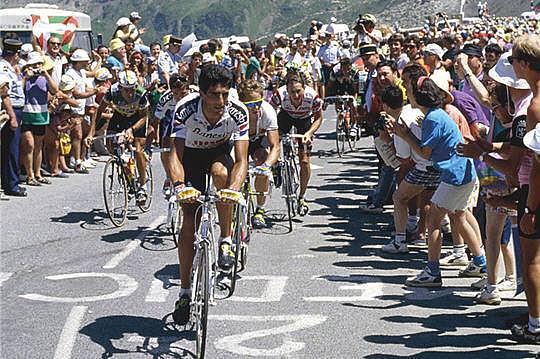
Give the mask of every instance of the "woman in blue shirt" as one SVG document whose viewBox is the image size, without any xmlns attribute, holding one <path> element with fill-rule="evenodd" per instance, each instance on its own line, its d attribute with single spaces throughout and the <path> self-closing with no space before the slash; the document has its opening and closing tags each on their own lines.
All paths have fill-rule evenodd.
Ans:
<svg viewBox="0 0 540 359">
<path fill-rule="evenodd" d="M 412 81 L 408 89 L 413 95 L 411 102 L 426 115 L 422 123 L 422 137 L 420 141 L 410 133 L 408 127 L 402 123 L 397 123 L 393 128 L 394 133 L 403 138 L 415 152 L 434 163 L 434 167 L 441 172 L 441 183 L 431 199 L 432 204 L 428 214 L 428 265 L 420 274 L 407 280 L 406 284 L 410 286 L 433 287 L 438 287 L 442 285 L 439 263 L 442 241 L 440 230 L 441 221 L 447 213 L 450 218 L 454 234 L 461 235 L 473 254 L 473 260 L 468 266 L 479 272 L 485 271 L 486 262 L 479 238 L 475 234 L 473 227 L 468 221 L 466 211 L 473 201 L 478 188 L 478 181 L 472 160 L 458 155 L 455 148 L 459 143 L 463 143 L 463 138 L 456 124 L 442 108 L 445 95 L 431 79 L 423 76 L 416 81 Z"/>
</svg>

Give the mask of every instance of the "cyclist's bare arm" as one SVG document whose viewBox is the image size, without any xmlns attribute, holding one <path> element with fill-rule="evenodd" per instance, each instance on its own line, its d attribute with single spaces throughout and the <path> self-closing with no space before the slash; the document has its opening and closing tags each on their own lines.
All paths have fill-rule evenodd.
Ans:
<svg viewBox="0 0 540 359">
<path fill-rule="evenodd" d="M 174 184 L 179 182 L 184 184 L 185 180 L 185 174 L 182 161 L 183 161 L 183 155 L 185 143 L 185 139 L 179 138 L 174 138 L 171 144 L 170 157 L 170 168 L 171 182 Z"/>
<path fill-rule="evenodd" d="M 272 166 L 273 165 L 278 161 L 280 155 L 279 136 L 279 132 L 276 128 L 276 130 L 268 130 L 267 133 L 267 137 L 270 149 L 270 150 L 266 163 Z"/>
<path fill-rule="evenodd" d="M 306 133 L 307 136 L 309 134 L 310 139 L 316 132 L 317 132 L 320 127 L 322 123 L 323 118 L 323 114 L 322 110 L 321 110 L 313 114 L 314 118 L 314 120 L 310 128 Z"/>
<path fill-rule="evenodd" d="M 243 184 L 245 180 L 247 174 L 248 166 L 248 152 L 249 140 L 240 140 L 234 142 L 235 161 L 230 176 L 230 184 L 229 188 L 236 191 L 239 191 Z"/>
<path fill-rule="evenodd" d="M 91 141 L 90 139 L 94 136 L 97 119 L 101 118 L 101 117 L 108 106 L 109 105 L 103 98 L 94 114 L 91 118 L 90 130 L 85 142 Z M 88 142 L 87 145 L 89 145 Z"/>
<path fill-rule="evenodd" d="M 148 118 L 148 110 L 143 110 L 138 112 L 140 113 L 138 114 L 142 114 L 141 118 L 133 125 L 131 127 L 132 131 L 135 131 L 139 129 L 146 124 L 146 122 Z"/>
</svg>

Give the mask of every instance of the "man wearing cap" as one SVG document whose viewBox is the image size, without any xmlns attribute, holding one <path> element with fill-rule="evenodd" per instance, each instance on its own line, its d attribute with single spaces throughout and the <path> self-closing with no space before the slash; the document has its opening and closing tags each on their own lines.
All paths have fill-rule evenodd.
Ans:
<svg viewBox="0 0 540 359">
<path fill-rule="evenodd" d="M 51 77 L 58 84 L 60 83 L 63 71 L 63 67 L 68 63 L 67 59 L 61 52 L 61 47 L 62 43 L 60 38 L 55 35 L 51 35 L 47 42 L 47 51 L 45 57 L 52 61 L 54 65 Z"/>
<path fill-rule="evenodd" d="M 125 67 L 128 62 L 126 54 L 126 50 L 124 42 L 120 38 L 116 38 L 111 40 L 109 46 L 111 53 L 107 59 L 106 66 L 110 68 L 116 68 L 122 71 Z"/>
<path fill-rule="evenodd" d="M 73 111 L 77 114 L 73 120 L 75 126 L 72 130 L 72 153 L 75 160 L 75 172 L 86 174 L 88 171 L 82 163 L 83 158 L 82 153 L 82 121 L 84 120 L 86 99 L 98 94 L 99 88 L 90 88 L 87 84 L 86 68 L 90 59 L 87 52 L 82 49 L 76 49 L 70 57 L 72 64 L 72 68 L 67 71 L 66 74 L 72 77 L 77 84 L 73 90 L 74 98 L 78 100 L 78 106 L 73 108 Z"/>
<path fill-rule="evenodd" d="M 512 329 L 512 333 L 517 341 L 540 344 L 540 232 L 538 224 L 538 217 L 540 206 L 540 161 L 538 161 L 538 141 L 540 137 L 535 132 L 534 136 L 529 134 L 523 140 L 524 144 L 534 152 L 534 157 L 532 151 L 528 153 L 531 158 L 529 180 L 529 186 L 526 201 L 518 206 L 518 216 L 521 217 L 520 224 L 520 240 L 522 251 L 522 262 L 523 278 L 527 300 L 529 316 L 528 325 L 515 325 Z M 517 77 L 525 79 L 532 90 L 533 98 L 527 110 L 526 128 L 537 132 L 540 121 L 540 37 L 536 35 L 520 36 L 514 43 L 512 54 L 508 59 L 514 70 Z M 523 161 L 521 169 L 525 170 L 524 166 Z M 537 141 L 535 143 L 531 137 Z"/>
<path fill-rule="evenodd" d="M 3 44 L 2 57 L 0 57 L 0 73 L 9 76 L 9 99 L 3 99 L 3 104 L 10 118 L 9 123 L 4 126 L 1 131 L 1 176 L 2 188 L 6 195 L 21 196 L 26 196 L 26 190 L 19 186 L 19 159 L 20 133 L 20 124 L 22 120 L 22 111 L 25 100 L 21 77 L 17 73 L 16 67 L 19 59 L 18 53 L 22 44 L 20 41 L 12 39 L 4 39 Z"/>
<path fill-rule="evenodd" d="M 323 33 L 320 35 L 325 34 L 326 43 L 320 47 L 317 56 L 320 60 L 322 65 L 323 81 L 324 85 L 327 86 L 330 76 L 333 67 L 339 63 L 339 48 L 336 44 L 332 42 L 332 34 Z"/>
<path fill-rule="evenodd" d="M 483 55 L 482 50 L 478 45 L 470 44 L 466 44 L 457 57 L 455 65 L 459 78 L 462 79 L 462 91 L 474 97 L 479 102 L 487 119 L 491 118 L 491 98 L 486 88 L 482 82 L 484 81 Z"/>
<path fill-rule="evenodd" d="M 372 111 L 372 98 L 374 93 L 373 88 L 374 84 L 374 80 L 377 74 L 376 70 L 377 66 L 380 61 L 380 57 L 377 51 L 377 46 L 372 44 L 367 44 L 360 47 L 359 51 L 359 55 L 362 59 L 364 63 L 365 67 L 368 71 L 368 74 L 365 86 L 365 92 L 364 102 L 365 108 L 368 113 Z"/>
<path fill-rule="evenodd" d="M 434 43 L 430 43 L 425 46 L 422 53 L 423 57 L 424 64 L 428 67 L 429 74 L 433 74 L 437 72 L 443 72 L 438 76 L 444 76 L 448 77 L 448 80 L 451 81 L 450 75 L 448 74 L 441 61 L 444 55 L 444 51 L 439 45 Z"/>
<path fill-rule="evenodd" d="M 158 72 L 161 83 L 168 85 L 172 74 L 178 73 L 178 69 L 181 58 L 179 54 L 182 42 L 181 38 L 175 36 L 171 36 L 169 40 L 169 45 L 166 50 L 161 52 L 158 58 Z"/>
<path fill-rule="evenodd" d="M 364 44 L 373 44 L 377 45 L 382 41 L 383 37 L 380 31 L 375 29 L 376 21 L 377 23 L 375 16 L 368 14 L 364 14 L 357 21 L 357 23 L 353 29 L 357 32 L 357 34 L 354 39 L 354 46 L 355 48 Z"/>
</svg>

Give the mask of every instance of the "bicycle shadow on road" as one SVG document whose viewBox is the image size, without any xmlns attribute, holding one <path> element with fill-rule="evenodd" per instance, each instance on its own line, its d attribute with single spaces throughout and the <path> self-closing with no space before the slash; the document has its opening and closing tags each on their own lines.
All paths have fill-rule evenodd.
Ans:
<svg viewBox="0 0 540 359">
<path fill-rule="evenodd" d="M 95 208 L 90 211 L 81 211 L 79 212 L 75 211 L 69 212 L 62 216 L 56 217 L 50 217 L 51 222 L 55 223 L 72 224 L 79 224 L 82 229 L 89 230 L 105 230 L 115 228 L 112 224 L 107 222 L 108 217 L 106 212 L 102 209 L 98 208 Z"/>
<path fill-rule="evenodd" d="M 453 351 L 437 351 L 433 350 L 420 352 L 413 355 L 379 354 L 375 354 L 364 356 L 367 359 L 388 359 L 409 358 L 413 357 L 416 359 L 431 359 L 435 358 L 456 359 L 466 359 L 493 358 L 504 359 L 527 358 L 535 358 L 533 351 L 519 350 L 511 350 L 497 347 L 495 348 L 491 347 L 480 350 L 463 352 Z"/>
<path fill-rule="evenodd" d="M 142 353 L 146 354 L 153 358 L 178 358 L 195 357 L 194 353 L 180 345 L 179 341 L 184 340 L 191 341 L 195 340 L 194 332 L 190 330 L 185 330 L 179 331 L 175 326 L 163 319 L 136 316 L 122 315 L 104 317 L 98 318 L 93 322 L 80 329 L 79 333 L 87 336 L 94 342 L 100 345 L 104 350 L 100 358 L 109 358 L 117 354 Z"/>
</svg>

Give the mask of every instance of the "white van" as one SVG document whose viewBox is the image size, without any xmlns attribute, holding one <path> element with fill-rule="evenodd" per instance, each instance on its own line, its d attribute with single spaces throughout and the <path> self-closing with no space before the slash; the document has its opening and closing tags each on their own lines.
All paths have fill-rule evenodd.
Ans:
<svg viewBox="0 0 540 359">
<path fill-rule="evenodd" d="M 82 48 L 89 51 L 93 48 L 93 42 L 90 16 L 81 12 L 61 10 L 55 5 L 35 3 L 31 3 L 24 7 L 0 9 L 0 38 L 9 37 L 17 37 L 24 43 L 30 43 L 32 32 L 32 16 L 38 16 L 46 20 L 50 23 L 61 23 L 70 17 L 74 18 L 78 26 L 76 27 L 72 47 Z"/>
</svg>

